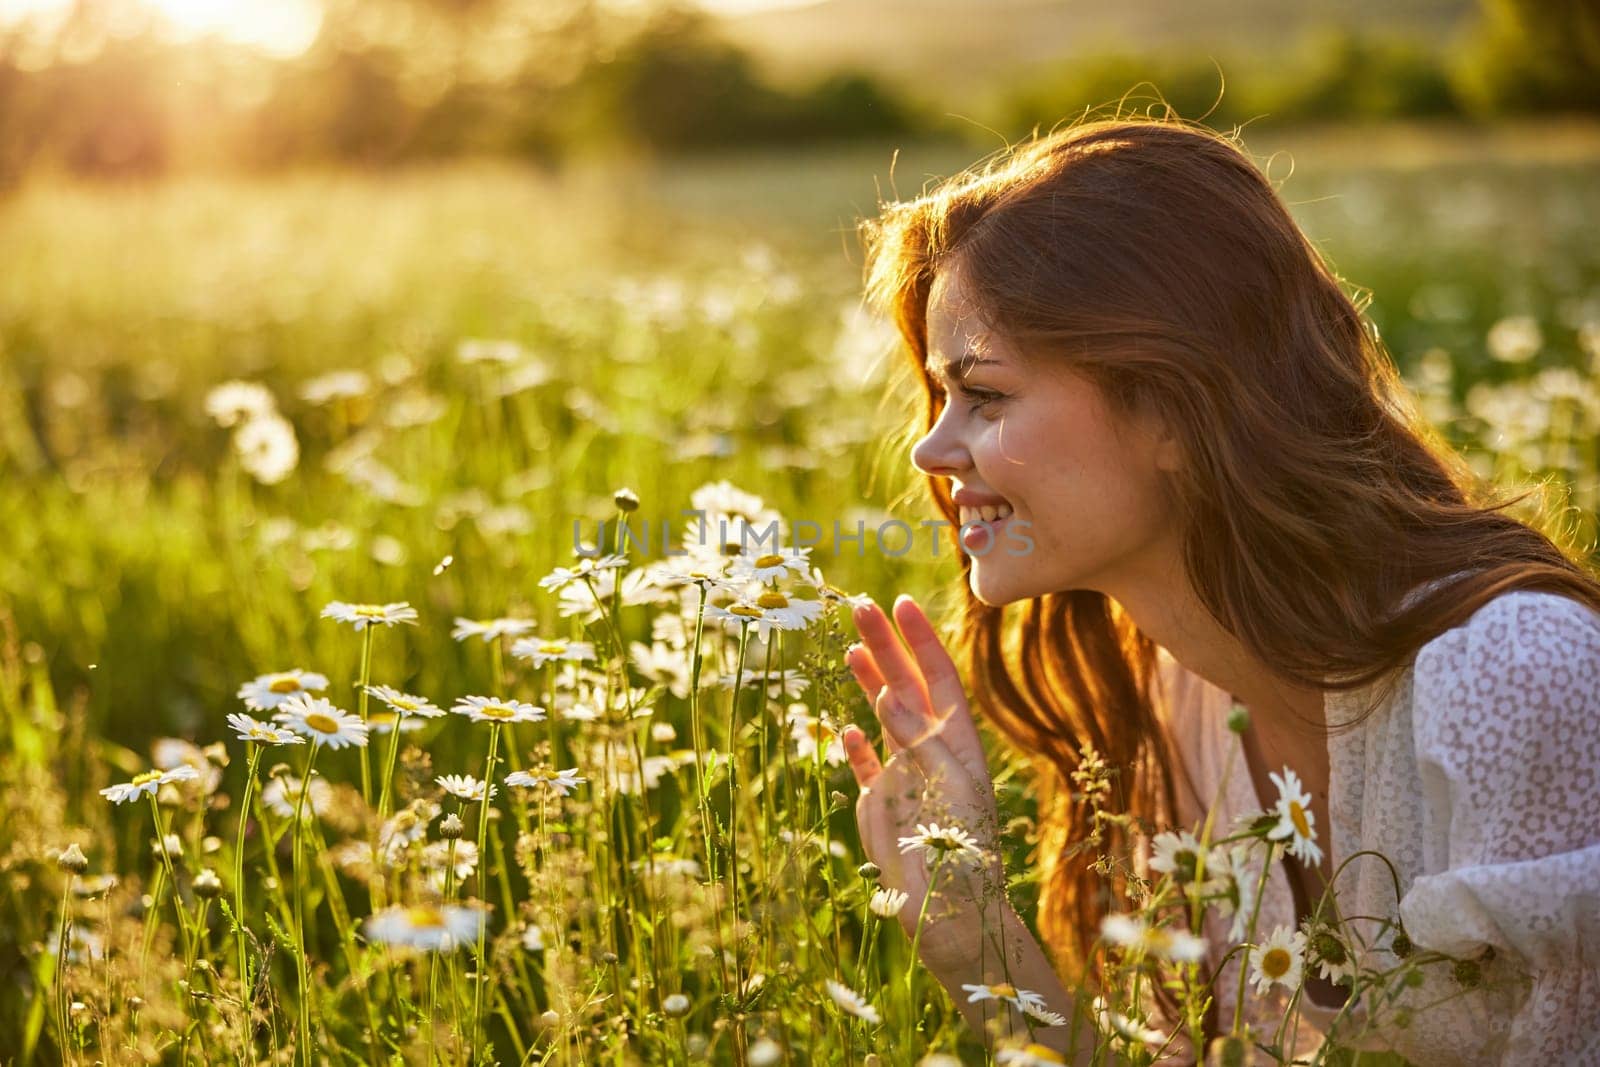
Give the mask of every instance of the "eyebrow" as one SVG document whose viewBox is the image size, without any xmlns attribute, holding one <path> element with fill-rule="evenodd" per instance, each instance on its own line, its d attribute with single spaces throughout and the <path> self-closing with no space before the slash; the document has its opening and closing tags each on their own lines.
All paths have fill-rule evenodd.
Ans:
<svg viewBox="0 0 1600 1067">
<path fill-rule="evenodd" d="M 949 378 L 958 370 L 963 378 L 973 368 L 986 365 L 995 366 L 1003 365 L 1000 360 L 976 356 L 968 356 L 958 360 L 946 358 L 942 361 L 928 360 L 925 364 L 925 370 L 931 376 Z M 941 364 L 936 368 L 936 361 Z"/>
</svg>

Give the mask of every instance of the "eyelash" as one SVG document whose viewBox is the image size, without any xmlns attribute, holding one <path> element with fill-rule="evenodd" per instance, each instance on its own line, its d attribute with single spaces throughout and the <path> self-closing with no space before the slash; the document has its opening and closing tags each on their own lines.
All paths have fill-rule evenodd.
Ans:
<svg viewBox="0 0 1600 1067">
<path fill-rule="evenodd" d="M 969 413 L 975 413 L 993 404 L 1005 399 L 1006 395 L 991 389 L 960 384 L 957 388 L 960 392 L 974 402 L 969 405 Z M 934 386 L 934 392 L 942 398 L 947 395 L 945 390 L 939 386 Z"/>
</svg>

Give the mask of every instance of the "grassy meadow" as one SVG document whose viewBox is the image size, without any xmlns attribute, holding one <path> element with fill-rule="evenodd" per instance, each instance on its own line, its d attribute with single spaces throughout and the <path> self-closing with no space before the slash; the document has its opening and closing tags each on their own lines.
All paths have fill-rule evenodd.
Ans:
<svg viewBox="0 0 1600 1067">
<path fill-rule="evenodd" d="M 0 205 L 0 864 L 0 1062 L 661 1063 L 911 1063 L 927 1052 L 983 1063 L 983 1053 L 887 908 L 873 911 L 836 731 L 849 721 L 877 731 L 840 658 L 855 634 L 844 596 L 914 593 L 935 609 L 952 601 L 961 570 L 947 539 L 935 554 L 904 446 L 917 405 L 884 327 L 860 314 L 856 218 L 970 161 L 970 150 L 913 145 L 889 168 L 890 148 L 710 159 L 655 168 L 595 164 L 556 174 L 485 162 L 388 174 L 307 171 L 273 178 L 186 177 L 127 186 L 34 181 Z M 1356 288 L 1427 414 L 1485 476 L 1507 486 L 1539 486 L 1554 530 L 1592 555 L 1600 506 L 1600 131 L 1555 126 L 1465 135 L 1412 130 L 1246 135 L 1308 232 Z M 637 494 L 636 520 L 682 544 L 691 505 L 716 514 L 818 524 L 815 572 L 765 562 L 763 603 L 728 615 L 718 550 L 668 556 L 659 540 L 579 566 L 574 535 L 614 534 L 619 488 Z M 1019 911 L 1028 913 L 1031 796 L 1021 760 L 996 752 L 1006 856 Z M 353 715 L 299 745 L 241 739 L 227 715 L 270 720 L 292 695 L 310 716 Z M 1153 1053 L 1115 1003 L 1087 1041 L 1134 1062 Z M 415 621 L 341 623 L 336 603 L 414 608 Z M 245 683 L 297 669 L 326 676 L 324 688 L 276 677 L 243 701 Z M 426 698 L 443 714 L 395 705 L 370 685 Z M 149 787 L 121 804 L 98 792 L 119 782 Z M 486 698 L 477 718 L 450 710 L 469 695 Z M 457 620 L 502 621 L 485 636 Z"/>
</svg>

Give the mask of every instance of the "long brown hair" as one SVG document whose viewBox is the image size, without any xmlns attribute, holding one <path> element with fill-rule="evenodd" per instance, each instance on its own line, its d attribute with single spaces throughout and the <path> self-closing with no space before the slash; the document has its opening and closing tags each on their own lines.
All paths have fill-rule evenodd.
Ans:
<svg viewBox="0 0 1600 1067">
<path fill-rule="evenodd" d="M 1271 183 L 1233 138 L 1180 119 L 1109 118 L 1082 122 L 1023 143 L 863 223 L 869 300 L 893 318 L 926 391 L 925 429 L 937 422 L 941 401 L 926 373 L 928 298 L 936 273 L 959 259 L 964 281 L 989 325 L 1029 356 L 1063 360 L 1098 384 L 1118 412 L 1155 411 L 1180 433 L 1186 461 L 1169 486 L 1180 523 L 1187 576 L 1211 615 L 1282 679 L 1303 687 L 1344 690 L 1375 684 L 1372 709 L 1422 645 L 1513 587 L 1565 594 L 1600 611 L 1600 582 L 1576 562 L 1578 550 L 1504 512 L 1524 498 L 1505 499 L 1478 476 L 1417 413 L 1385 347 L 1328 264 L 1295 224 Z M 1040 929 L 1060 964 L 1082 981 L 1100 920 L 1120 888 L 1090 870 L 1091 855 L 1068 855 L 1090 829 L 1069 785 L 1085 742 L 1126 775 L 1117 805 L 1135 819 L 1171 824 L 1176 762 L 1158 725 L 1155 645 L 1108 596 L 1084 589 L 1051 593 L 1002 610 L 979 603 L 968 587 L 959 629 L 950 636 L 981 711 L 1040 766 Z M 942 477 L 928 478 L 933 499 L 955 529 L 958 516 Z M 1398 606 L 1409 591 L 1464 570 L 1472 573 Z M 1132 833 L 1113 824 L 1108 847 L 1126 849 Z"/>
</svg>

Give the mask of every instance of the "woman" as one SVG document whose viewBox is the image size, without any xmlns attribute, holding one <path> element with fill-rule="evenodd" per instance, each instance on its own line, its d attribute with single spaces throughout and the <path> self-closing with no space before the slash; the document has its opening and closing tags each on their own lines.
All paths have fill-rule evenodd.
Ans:
<svg viewBox="0 0 1600 1067">
<path fill-rule="evenodd" d="M 1138 824 L 1197 829 L 1214 797 L 1218 832 L 1293 791 L 1297 847 L 1265 883 L 1256 931 L 1302 928 L 1330 881 L 1342 916 L 1399 918 L 1365 963 L 1378 968 L 1428 949 L 1464 961 L 1449 989 L 1430 976 L 1395 1009 L 1368 1015 L 1362 1047 L 1390 1047 L 1418 1064 L 1600 1063 L 1600 584 L 1545 535 L 1511 517 L 1414 412 L 1383 346 L 1261 173 L 1230 139 L 1176 121 L 1086 122 L 1025 145 L 867 223 L 869 295 L 894 318 L 927 391 L 927 429 L 912 454 L 945 518 L 960 525 L 968 582 L 958 648 L 978 706 L 1040 769 L 1042 894 L 1038 927 L 1067 977 L 1063 982 L 1004 897 L 997 864 L 943 867 L 919 953 L 979 1029 L 1011 1010 L 1003 998 L 969 1001 L 961 986 L 1002 982 L 1041 993 L 1048 1008 L 1070 1015 L 1096 987 L 1101 919 L 1121 905 L 1091 864 L 1096 852 L 1149 854 Z M 862 792 L 856 809 L 865 849 L 889 885 L 909 891 L 908 930 L 928 889 L 923 852 L 901 853 L 896 841 L 933 817 L 994 842 L 994 792 L 959 671 L 920 608 L 902 596 L 890 621 L 875 604 L 858 609 L 849 665 L 882 724 L 884 755 L 854 726 L 842 738 Z M 1286 991 L 1235 1006 L 1236 952 L 1215 981 L 1208 1040 L 1254 1023 L 1253 1040 L 1272 1042 Z M 1073 775 L 1089 747 L 1122 773 L 1102 845 L 1080 850 L 1091 820 Z M 1313 979 L 1301 993 L 1299 1031 L 1282 1034 L 1284 1059 L 1314 1048 L 1340 1013 L 1343 988 Z M 1228 949 L 1227 923 L 1206 927 L 1208 974 Z M 1037 1042 L 1064 1051 L 1069 1027 L 1034 1028 Z M 1235 703 L 1249 712 L 1239 736 L 1226 727 Z M 1023 534 L 1034 547 L 1022 553 L 994 548 Z"/>
</svg>

